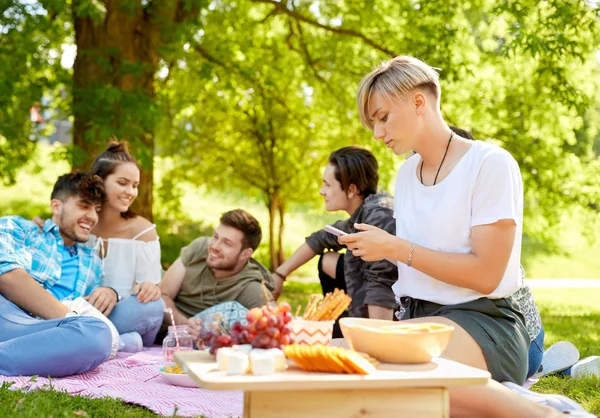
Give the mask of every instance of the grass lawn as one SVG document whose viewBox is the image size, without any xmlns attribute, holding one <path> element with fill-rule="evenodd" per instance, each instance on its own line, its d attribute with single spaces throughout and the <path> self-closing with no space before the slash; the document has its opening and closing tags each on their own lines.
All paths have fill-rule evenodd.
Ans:
<svg viewBox="0 0 600 418">
<path fill-rule="evenodd" d="M 600 293 L 600 289 L 534 289 L 534 294 L 541 310 L 546 330 L 546 346 L 560 340 L 568 340 L 574 343 L 581 352 L 581 356 L 600 355 Z M 79 397 L 74 397 L 51 390 L 28 393 L 10 390 L 6 386 L 0 387 L 0 417 L 111 417 L 115 416 L 138 417 L 156 416 L 147 410 L 112 399 L 99 399 L 91 400 Z M 600 414 L 600 378 L 575 379 L 551 376 L 543 378 L 533 389 L 543 393 L 560 393 L 575 399 L 594 414 Z M 305 304 L 309 294 L 320 291 L 319 284 L 313 283 L 288 282 L 286 286 L 284 299 L 290 302 L 294 311 L 298 304 Z"/>
</svg>

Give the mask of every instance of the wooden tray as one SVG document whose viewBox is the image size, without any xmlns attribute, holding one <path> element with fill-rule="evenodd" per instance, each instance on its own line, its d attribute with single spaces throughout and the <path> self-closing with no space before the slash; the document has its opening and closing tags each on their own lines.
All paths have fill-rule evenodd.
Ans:
<svg viewBox="0 0 600 418">
<path fill-rule="evenodd" d="M 200 387 L 213 390 L 277 391 L 374 389 L 381 388 L 389 389 L 403 388 L 448 387 L 453 386 L 476 385 L 488 383 L 490 376 L 488 372 L 445 359 L 434 359 L 431 363 L 412 365 L 388 364 L 384 363 L 380 364 L 377 371 L 365 376 L 358 375 L 306 372 L 300 369 L 291 362 L 288 370 L 271 375 L 263 376 L 246 375 L 242 376 L 228 376 L 223 372 L 219 371 L 214 357 L 202 350 L 192 352 L 177 352 L 174 357 L 176 361 Z"/>
</svg>

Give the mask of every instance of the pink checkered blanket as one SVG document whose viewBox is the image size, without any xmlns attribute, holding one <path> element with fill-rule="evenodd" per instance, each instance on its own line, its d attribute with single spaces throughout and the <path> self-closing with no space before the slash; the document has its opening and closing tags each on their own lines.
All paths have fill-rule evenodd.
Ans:
<svg viewBox="0 0 600 418">
<path fill-rule="evenodd" d="M 51 379 L 38 377 L 34 383 L 30 377 L 10 377 L 0 375 L 0 382 L 16 382 L 11 388 L 32 390 L 49 388 L 50 384 L 55 390 L 95 398 L 110 397 L 146 407 L 158 414 L 171 416 L 175 413 L 180 416 L 229 417 L 239 417 L 243 415 L 243 391 L 211 391 L 198 388 L 189 388 L 170 385 L 159 375 L 159 368 L 166 364 L 159 347 L 152 347 L 136 354 L 119 353 L 115 359 L 106 362 L 90 372 L 63 378 L 55 378 Z"/>
</svg>

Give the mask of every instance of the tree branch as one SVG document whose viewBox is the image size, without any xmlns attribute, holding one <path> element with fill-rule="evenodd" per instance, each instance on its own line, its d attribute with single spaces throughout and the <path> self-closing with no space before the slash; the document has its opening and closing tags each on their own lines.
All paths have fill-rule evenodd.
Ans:
<svg viewBox="0 0 600 418">
<path fill-rule="evenodd" d="M 322 83 L 331 94 L 335 96 L 336 94 L 334 89 L 327 80 L 324 79 L 319 73 L 316 67 L 315 62 L 310 54 L 304 35 L 302 28 L 299 22 L 295 21 L 296 23 L 299 42 L 302 49 L 301 53 L 305 56 L 305 60 L 308 66 L 312 72 L 314 77 Z M 290 22 L 290 29 L 294 34 L 293 26 Z"/>
<path fill-rule="evenodd" d="M 238 67 L 230 65 L 230 64 L 219 60 L 213 56 L 200 44 L 196 43 L 192 48 L 208 61 L 230 72 L 237 74 L 250 83 L 252 87 L 259 91 L 264 97 L 264 88 L 263 83 L 242 71 Z M 276 95 L 271 95 L 271 97 L 291 115 L 291 117 L 299 123 L 304 123 L 287 105 L 285 101 L 280 97 Z"/>
<path fill-rule="evenodd" d="M 341 27 L 336 27 L 322 24 L 299 13 L 286 7 L 286 6 L 282 1 L 281 3 L 274 0 L 251 0 L 252 2 L 268 4 L 274 6 L 274 13 L 285 14 L 297 20 L 330 32 L 342 35 L 355 37 L 361 39 L 363 42 L 377 50 L 381 51 L 391 57 L 398 55 L 397 53 L 377 43 L 362 33 L 358 31 Z"/>
</svg>

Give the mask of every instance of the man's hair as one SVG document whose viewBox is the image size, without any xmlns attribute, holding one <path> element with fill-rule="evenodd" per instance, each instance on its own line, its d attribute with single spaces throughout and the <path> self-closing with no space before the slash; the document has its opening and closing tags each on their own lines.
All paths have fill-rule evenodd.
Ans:
<svg viewBox="0 0 600 418">
<path fill-rule="evenodd" d="M 51 199 L 56 199 L 65 202 L 70 198 L 75 196 L 79 197 L 83 200 L 95 205 L 102 204 L 105 198 L 105 193 L 102 179 L 98 176 L 88 172 L 80 172 L 77 170 L 60 176 L 55 184 L 51 194 Z"/>
<path fill-rule="evenodd" d="M 104 181 L 109 175 L 113 174 L 117 166 L 123 163 L 133 163 L 139 167 L 135 158 L 128 152 L 128 148 L 126 143 L 114 141 L 110 141 L 105 151 L 97 156 L 92 166 L 91 171 L 94 174 L 99 176 Z M 135 218 L 136 214 L 130 209 L 121 213 L 121 217 L 125 219 Z"/>
<path fill-rule="evenodd" d="M 244 236 L 242 243 L 242 249 L 250 248 L 254 251 L 258 247 L 262 238 L 262 231 L 259 222 L 249 213 L 241 209 L 236 209 L 224 213 L 220 219 L 220 223 L 223 225 L 232 227 L 242 232 Z"/>
<path fill-rule="evenodd" d="M 456 127 L 456 126 L 449 125 L 449 128 L 456 134 L 466 139 L 472 140 L 476 140 L 475 139 L 472 134 L 468 131 L 464 129 Z"/>
<path fill-rule="evenodd" d="M 347 192 L 352 183 L 356 186 L 361 196 L 365 198 L 377 192 L 378 182 L 379 178 L 378 171 L 378 163 L 374 155 L 369 151 L 363 148 L 354 146 L 349 146 L 338 149 L 329 155 L 329 162 L 334 168 L 334 174 L 337 181 L 341 183 L 343 192 Z"/>
<path fill-rule="evenodd" d="M 428 90 L 439 100 L 441 93 L 441 89 L 439 83 L 439 75 L 436 68 L 430 66 L 418 59 L 408 56 L 399 56 L 382 63 L 363 78 L 358 87 L 357 102 L 358 109 L 361 121 L 364 126 L 370 130 L 373 130 L 373 124 L 369 112 L 369 108 L 371 96 L 374 92 L 378 92 L 388 99 L 399 99 L 404 95 L 416 88 L 423 88 Z"/>
</svg>

